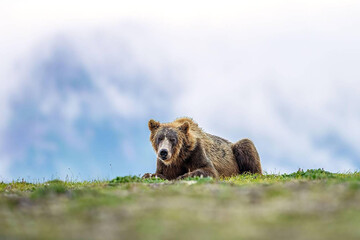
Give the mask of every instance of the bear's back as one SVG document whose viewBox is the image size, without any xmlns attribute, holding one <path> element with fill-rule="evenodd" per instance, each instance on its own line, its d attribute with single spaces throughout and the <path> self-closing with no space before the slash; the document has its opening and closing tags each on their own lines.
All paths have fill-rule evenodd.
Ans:
<svg viewBox="0 0 360 240">
<path fill-rule="evenodd" d="M 232 148 L 232 143 L 225 139 L 205 132 L 202 139 L 202 143 L 207 156 L 213 164 L 215 168 L 218 172 L 220 176 L 230 176 L 238 174 L 239 170 Z"/>
</svg>

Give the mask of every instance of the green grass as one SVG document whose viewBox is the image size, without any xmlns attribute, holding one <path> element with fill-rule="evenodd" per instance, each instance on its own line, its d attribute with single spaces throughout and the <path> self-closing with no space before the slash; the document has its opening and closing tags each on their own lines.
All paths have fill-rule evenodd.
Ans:
<svg viewBox="0 0 360 240">
<path fill-rule="evenodd" d="M 30 183 L 22 182 L 0 183 L 0 239 L 187 239 L 360 239 L 360 173 L 332 173 L 320 169 L 316 170 L 299 171 L 291 174 L 242 175 L 218 180 L 208 178 L 193 178 L 182 181 L 168 181 L 157 178 L 143 179 L 136 176 L 118 177 L 110 181 L 99 181 L 77 182 L 54 180 L 42 183 Z"/>
</svg>

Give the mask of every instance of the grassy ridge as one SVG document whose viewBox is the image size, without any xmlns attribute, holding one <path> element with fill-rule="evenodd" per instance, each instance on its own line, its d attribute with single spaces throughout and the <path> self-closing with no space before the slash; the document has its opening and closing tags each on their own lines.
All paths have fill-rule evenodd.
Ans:
<svg viewBox="0 0 360 240">
<path fill-rule="evenodd" d="M 0 239 L 181 239 L 185 238 L 198 239 L 286 239 L 360 239 L 360 173 L 335 174 L 319 169 L 317 170 L 299 171 L 291 174 L 241 175 L 234 177 L 217 180 L 209 178 L 194 178 L 183 181 L 169 181 L 156 178 L 150 179 L 142 179 L 136 176 L 118 177 L 110 181 L 74 182 L 65 182 L 57 180 L 37 184 L 21 182 L 0 183 Z"/>
</svg>

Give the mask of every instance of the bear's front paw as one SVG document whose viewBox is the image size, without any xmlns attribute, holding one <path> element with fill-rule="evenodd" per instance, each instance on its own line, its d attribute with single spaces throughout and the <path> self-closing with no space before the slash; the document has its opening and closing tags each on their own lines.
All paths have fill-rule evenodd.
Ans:
<svg viewBox="0 0 360 240">
<path fill-rule="evenodd" d="M 200 177 L 200 178 L 204 177 L 208 177 L 211 176 L 205 173 L 201 170 L 196 170 L 192 172 L 189 172 L 180 176 L 175 180 L 179 180 L 187 178 Z"/>
<path fill-rule="evenodd" d="M 142 176 L 143 179 L 150 178 L 155 174 L 147 173 Z"/>
<path fill-rule="evenodd" d="M 143 179 L 148 178 L 157 178 L 166 179 L 165 176 L 164 176 L 161 174 L 156 173 L 152 174 L 151 173 L 147 173 L 142 176 Z"/>
<path fill-rule="evenodd" d="M 185 174 L 180 176 L 175 179 L 177 180 L 181 180 L 188 177 L 188 173 Z"/>
<path fill-rule="evenodd" d="M 198 176 L 195 172 L 190 172 L 185 174 L 184 174 L 176 178 L 176 180 L 181 180 L 186 178 L 190 178 Z"/>
</svg>

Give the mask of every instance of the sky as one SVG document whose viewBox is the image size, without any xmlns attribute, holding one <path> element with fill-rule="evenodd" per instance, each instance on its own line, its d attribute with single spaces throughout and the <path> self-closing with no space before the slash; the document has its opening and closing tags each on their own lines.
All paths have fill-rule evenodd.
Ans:
<svg viewBox="0 0 360 240">
<path fill-rule="evenodd" d="M 13 180 L 42 181 L 56 178 L 72 180 L 110 179 L 117 176 L 136 175 L 155 171 L 156 157 L 149 141 L 148 120 L 152 118 L 161 122 L 169 122 L 178 117 L 190 116 L 206 131 L 234 142 L 246 137 L 252 139 L 258 149 L 264 171 L 268 173 L 285 173 L 300 169 L 321 168 L 334 172 L 360 171 L 360 1 L 315 1 L 311 0 L 293 1 L 155 1 L 33 1 L 5 0 L 0 3 L 0 182 Z"/>
</svg>

